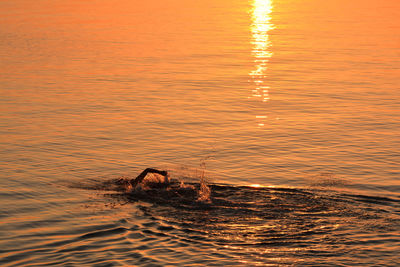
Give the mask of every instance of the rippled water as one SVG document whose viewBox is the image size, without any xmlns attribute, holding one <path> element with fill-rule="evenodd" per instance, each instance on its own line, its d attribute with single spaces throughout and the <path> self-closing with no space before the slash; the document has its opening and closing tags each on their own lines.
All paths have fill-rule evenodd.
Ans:
<svg viewBox="0 0 400 267">
<path fill-rule="evenodd" d="M 400 145 L 399 36 L 399 1 L 302 1 L 296 0 L 206 1 L 47 1 L 14 0 L 0 3 L 0 238 L 0 265 L 5 266 L 40 266 L 51 265 L 74 266 L 161 265 L 332 265 L 397 266 L 400 249 L 400 186 L 399 149 Z M 115 186 L 115 178 L 134 177 L 145 167 L 157 167 L 168 170 L 173 178 L 193 186 L 193 192 L 183 195 L 163 189 L 129 193 Z M 210 202 L 198 202 L 199 179 L 203 174 L 208 182 L 211 192 Z"/>
</svg>

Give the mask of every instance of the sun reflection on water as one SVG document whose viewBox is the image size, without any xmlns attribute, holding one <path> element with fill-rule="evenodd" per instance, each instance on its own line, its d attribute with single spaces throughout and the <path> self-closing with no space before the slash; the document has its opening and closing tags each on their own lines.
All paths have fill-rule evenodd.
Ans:
<svg viewBox="0 0 400 267">
<path fill-rule="evenodd" d="M 251 98 L 261 99 L 262 102 L 270 101 L 269 92 L 270 87 L 266 83 L 267 72 L 268 68 L 267 64 L 272 56 L 272 52 L 270 51 L 271 43 L 269 33 L 275 27 L 271 22 L 271 15 L 273 7 L 272 0 L 254 0 L 252 12 L 252 23 L 251 27 L 253 48 L 252 53 L 254 57 L 255 69 L 249 73 L 252 81 L 255 85 L 255 87 L 252 91 Z M 264 126 L 264 122 L 268 116 L 265 115 L 257 115 L 255 119 L 262 121 L 258 123 L 259 127 Z"/>
</svg>

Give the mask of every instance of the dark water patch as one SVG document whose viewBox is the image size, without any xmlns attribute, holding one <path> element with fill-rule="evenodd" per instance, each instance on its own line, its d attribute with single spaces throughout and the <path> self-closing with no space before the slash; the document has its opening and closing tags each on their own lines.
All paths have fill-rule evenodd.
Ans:
<svg viewBox="0 0 400 267">
<path fill-rule="evenodd" d="M 277 250 L 276 257 L 283 259 L 285 255 L 289 255 L 293 250 L 301 252 L 302 256 L 306 258 L 312 255 L 324 258 L 340 258 L 351 250 L 351 246 L 358 247 L 362 252 L 370 246 L 391 245 L 396 248 L 400 247 L 399 243 L 391 231 L 396 231 L 400 230 L 394 214 L 386 210 L 384 206 L 397 207 L 398 201 L 392 198 L 345 194 L 330 191 L 288 188 L 256 188 L 243 186 L 211 185 L 211 201 L 207 203 L 200 203 L 192 196 L 182 200 L 182 196 L 170 198 L 171 191 L 155 190 L 119 194 L 117 198 L 125 198 L 133 203 L 138 203 L 138 207 L 145 216 L 151 217 L 155 221 L 145 225 L 155 230 L 143 232 L 152 235 L 156 235 L 154 231 L 163 231 L 165 237 L 172 237 L 161 242 L 180 247 L 197 245 L 208 249 L 219 248 L 230 258 L 242 255 L 239 251 L 253 251 L 254 255 L 263 258 L 261 262 L 266 263 L 265 258 L 261 256 L 263 251 Z M 376 240 L 374 238 L 376 227 L 380 228 L 382 232 L 388 233 L 388 237 Z M 276 260 L 273 264 L 282 264 L 286 260 Z M 272 256 L 272 251 L 266 254 Z M 151 203 L 144 205 L 140 203 Z"/>
<path fill-rule="evenodd" d="M 384 205 L 388 205 L 400 208 L 400 200 L 388 197 L 370 196 L 366 195 L 352 194 L 341 194 L 345 197 L 351 198 L 352 200 L 357 201 L 374 204 Z"/>
<path fill-rule="evenodd" d="M 157 229 L 161 231 L 165 231 L 167 232 L 175 230 L 175 228 L 171 226 L 158 226 Z"/>
<path fill-rule="evenodd" d="M 52 266 L 85 265 L 96 266 L 140 265 L 149 266 L 182 265 L 233 266 L 278 265 L 312 266 L 325 264 L 331 262 L 338 266 L 348 264 L 349 252 L 355 265 L 366 265 L 368 261 L 364 256 L 369 254 L 378 257 L 385 257 L 387 261 L 397 262 L 396 252 L 400 249 L 399 235 L 400 227 L 398 221 L 400 216 L 393 211 L 398 210 L 398 202 L 394 198 L 345 193 L 329 190 L 321 190 L 294 188 L 277 188 L 222 185 L 208 185 L 211 190 L 210 201 L 204 202 L 198 201 L 199 184 L 193 183 L 188 185 L 191 189 L 180 194 L 178 182 L 169 188 L 152 188 L 129 192 L 110 184 L 110 192 L 105 192 L 107 187 L 92 187 L 101 204 L 112 207 L 98 213 L 103 217 L 112 211 L 127 210 L 126 214 L 113 220 L 85 222 L 68 227 L 61 227 L 63 218 L 53 218 L 57 227 L 51 228 L 51 224 L 42 224 L 40 220 L 25 223 L 27 228 L 37 226 L 49 227 L 46 231 L 14 236 L 18 240 L 27 240 L 26 245 L 0 251 L 2 257 L 0 263 L 5 266 L 28 265 Z"/>
<path fill-rule="evenodd" d="M 81 239 L 96 238 L 100 238 L 112 235 L 125 233 L 127 230 L 127 229 L 122 227 L 118 227 L 118 228 L 107 230 L 94 232 L 82 235 L 80 238 Z"/>
<path fill-rule="evenodd" d="M 246 186 L 233 186 L 217 184 L 209 185 L 211 192 L 210 201 L 205 203 L 197 201 L 197 195 L 200 185 L 192 182 L 190 185 L 193 190 L 180 193 L 178 183 L 169 188 L 152 188 L 128 193 L 110 186 L 117 193 L 108 193 L 103 196 L 125 205 L 134 203 L 141 212 L 152 221 L 142 225 L 145 229 L 137 236 L 147 243 L 151 243 L 157 240 L 180 247 L 190 247 L 194 245 L 207 248 L 224 248 L 228 254 L 234 257 L 234 251 L 251 249 L 259 257 L 262 250 L 271 249 L 279 250 L 280 258 L 291 250 L 318 252 L 314 247 L 320 247 L 320 257 L 341 256 L 341 250 L 351 245 L 364 247 L 368 244 L 378 246 L 379 244 L 392 245 L 398 248 L 400 244 L 395 242 L 396 238 L 385 238 L 378 242 L 372 240 L 376 232 L 387 233 L 393 237 L 393 232 L 400 230 L 395 211 L 398 207 L 398 201 L 394 198 L 342 193 L 330 190 L 290 188 L 258 188 Z M 352 242 L 359 239 L 359 243 Z M 103 185 L 102 190 L 107 189 Z"/>
</svg>

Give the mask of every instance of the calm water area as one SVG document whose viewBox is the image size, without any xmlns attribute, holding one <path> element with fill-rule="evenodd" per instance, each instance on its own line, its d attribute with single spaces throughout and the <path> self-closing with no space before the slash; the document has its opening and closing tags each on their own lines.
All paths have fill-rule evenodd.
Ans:
<svg viewBox="0 0 400 267">
<path fill-rule="evenodd" d="M 177 0 L 145 1 L 129 0 L 107 1 L 14 0 L 0 2 L 0 266 L 364 266 L 400 266 L 400 10 L 400 0 L 308 0 Z M 193 186 L 194 190 L 190 199 L 170 190 L 129 193 L 115 187 L 115 180 L 121 177 L 133 178 L 148 166 L 168 170 L 172 178 Z M 211 194 L 206 202 L 197 201 L 201 176 L 206 180 Z"/>
</svg>

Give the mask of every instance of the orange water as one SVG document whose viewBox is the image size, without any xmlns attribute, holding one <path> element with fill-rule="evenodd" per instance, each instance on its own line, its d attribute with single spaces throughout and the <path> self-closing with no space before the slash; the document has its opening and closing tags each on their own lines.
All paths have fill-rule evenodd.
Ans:
<svg viewBox="0 0 400 267">
<path fill-rule="evenodd" d="M 5 240 L 0 247 L 10 259 L 7 264 L 18 264 L 12 255 L 25 255 L 26 263 L 40 253 L 42 237 L 50 244 L 74 239 L 95 229 L 112 228 L 134 224 L 143 232 L 149 220 L 145 215 L 133 215 L 134 205 L 109 209 L 109 199 L 84 190 L 70 189 L 70 184 L 95 179 L 109 179 L 127 174 L 135 175 L 145 167 L 168 168 L 174 177 L 181 178 L 186 171 L 196 177 L 205 167 L 207 179 L 211 182 L 233 185 L 258 184 L 264 186 L 318 188 L 398 199 L 400 188 L 400 135 L 400 63 L 400 2 L 395 0 L 347 1 L 252 0 L 188 1 L 175 0 L 163 1 L 36 1 L 14 0 L 0 3 L 0 106 L 1 234 Z M 180 247 L 181 253 L 159 260 L 160 265 L 173 260 L 177 264 L 188 264 L 184 255 L 190 255 L 190 247 Z M 384 257 L 400 245 L 382 241 L 382 254 L 378 255 L 386 265 L 394 259 Z M 67 251 L 64 259 L 37 257 L 37 263 L 74 263 Z M 236 256 L 227 252 L 228 256 L 252 263 L 252 251 Z M 110 241 L 96 251 L 105 251 L 108 246 L 118 250 L 121 245 Z M 114 256 L 115 264 L 139 264 L 121 260 Z M 301 262 L 322 263 L 298 256 Z M 135 248 L 124 245 L 128 256 Z M 388 236 L 398 241 L 395 230 Z M 215 262 L 223 262 L 222 256 L 215 256 Z M 347 250 L 360 249 L 353 243 Z M 397 207 L 390 215 L 399 215 Z"/>
</svg>

